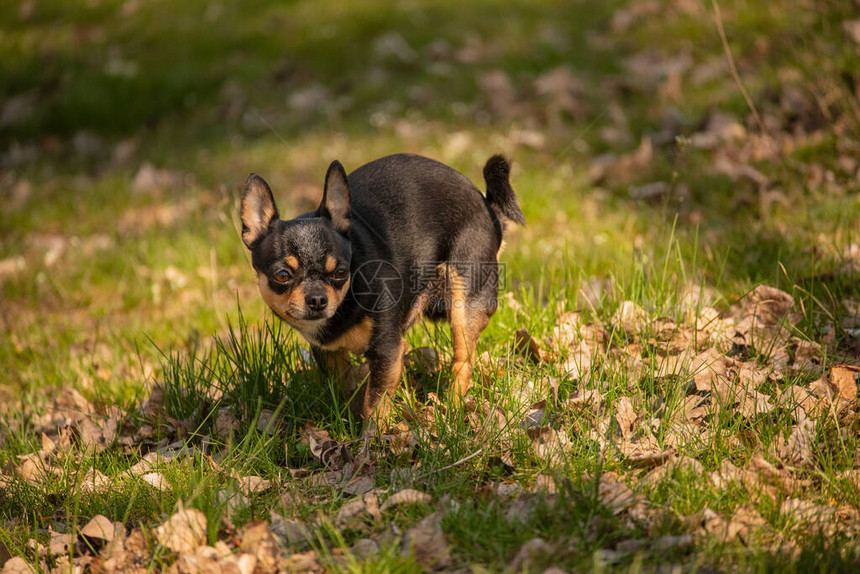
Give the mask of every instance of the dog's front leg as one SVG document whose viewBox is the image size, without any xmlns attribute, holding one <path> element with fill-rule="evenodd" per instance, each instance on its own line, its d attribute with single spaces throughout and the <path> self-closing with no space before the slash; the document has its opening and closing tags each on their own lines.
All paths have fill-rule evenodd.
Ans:
<svg viewBox="0 0 860 574">
<path fill-rule="evenodd" d="M 366 420 L 375 421 L 380 428 L 384 427 L 390 414 L 392 401 L 403 372 L 403 356 L 407 345 L 405 339 L 398 333 L 396 337 L 392 336 L 374 341 L 366 354 L 370 369 L 369 384 L 366 385 L 362 410 L 362 417 Z"/>
<path fill-rule="evenodd" d="M 335 378 L 344 393 L 348 396 L 352 396 L 365 381 L 369 372 L 368 366 L 364 364 L 353 364 L 350 360 L 349 352 L 344 349 L 328 351 L 313 345 L 312 350 L 315 361 L 321 370 L 326 376 Z"/>
</svg>

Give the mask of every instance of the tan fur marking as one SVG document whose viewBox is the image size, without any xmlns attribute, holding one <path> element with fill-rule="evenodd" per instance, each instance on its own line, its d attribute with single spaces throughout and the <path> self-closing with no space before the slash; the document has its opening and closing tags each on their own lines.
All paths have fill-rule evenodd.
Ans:
<svg viewBox="0 0 860 574">
<path fill-rule="evenodd" d="M 348 277 L 344 284 L 340 289 L 336 289 L 330 285 L 326 284 L 324 287 L 329 301 L 328 306 L 332 309 L 339 307 L 348 292 L 350 284 L 350 280 Z"/>
<path fill-rule="evenodd" d="M 299 286 L 283 294 L 279 294 L 273 291 L 269 286 L 268 279 L 265 274 L 260 273 L 258 276 L 258 284 L 261 295 L 265 303 L 282 319 L 294 325 L 306 323 L 295 317 L 296 312 L 300 311 L 303 307 L 305 298 L 304 290 Z"/>
<path fill-rule="evenodd" d="M 298 330 L 302 336 L 314 345 L 319 345 L 319 330 L 325 319 L 310 321 L 297 318 L 305 314 L 305 292 L 301 285 L 297 286 L 283 294 L 278 294 L 270 288 L 268 279 L 265 274 L 258 273 L 258 286 L 264 302 L 274 311 L 276 315 Z M 342 302 L 349 288 L 349 279 L 341 289 L 335 289 L 329 285 L 324 286 L 329 300 L 329 318 Z M 358 342 L 354 341 L 349 346 L 358 346 Z M 325 348 L 341 348 L 327 346 Z"/>
<path fill-rule="evenodd" d="M 480 309 L 471 308 L 466 293 L 466 287 L 465 282 L 454 269 L 449 267 L 448 271 L 450 299 L 449 304 L 454 356 L 452 371 L 454 379 L 451 385 L 452 394 L 456 397 L 463 397 L 471 384 L 472 364 L 479 335 L 490 318 Z"/>
<path fill-rule="evenodd" d="M 449 304 L 454 356 L 453 371 L 454 380 L 451 387 L 455 395 L 463 396 L 468 389 L 471 381 L 471 355 L 474 351 L 474 342 L 471 346 L 470 335 L 466 319 L 466 301 L 464 284 L 462 279 L 452 267 L 448 273 L 449 281 L 448 287 L 450 295 Z"/>
<path fill-rule="evenodd" d="M 337 265 L 337 260 L 332 256 L 328 254 L 325 264 L 325 270 L 330 273 L 334 271 Z"/>
<path fill-rule="evenodd" d="M 292 269 L 293 271 L 297 270 L 299 266 L 299 262 L 295 256 L 289 255 L 291 256 L 286 257 L 284 261 L 286 265 Z"/>
<path fill-rule="evenodd" d="M 332 351 L 342 349 L 357 354 L 366 351 L 373 333 L 374 322 L 370 317 L 366 317 L 360 323 L 349 330 L 333 341 L 327 344 L 322 346 L 323 349 Z"/>
<path fill-rule="evenodd" d="M 500 241 L 500 246 L 496 254 L 496 259 L 498 262 L 498 259 L 502 253 L 505 249 L 507 245 L 506 241 L 503 238 L 501 242 Z"/>
<path fill-rule="evenodd" d="M 410 329 L 423 315 L 427 307 L 429 300 L 429 296 L 425 291 L 417 297 L 413 303 L 404 325 L 404 331 Z"/>
<path fill-rule="evenodd" d="M 299 286 L 283 294 L 274 293 L 269 286 L 268 280 L 264 274 L 258 274 L 258 285 L 264 302 L 272 309 L 275 314 L 294 328 L 306 339 L 313 344 L 318 344 L 317 338 L 321 321 L 308 321 L 297 318 L 296 315 L 301 313 L 305 304 L 305 294 L 303 289 Z"/>
</svg>

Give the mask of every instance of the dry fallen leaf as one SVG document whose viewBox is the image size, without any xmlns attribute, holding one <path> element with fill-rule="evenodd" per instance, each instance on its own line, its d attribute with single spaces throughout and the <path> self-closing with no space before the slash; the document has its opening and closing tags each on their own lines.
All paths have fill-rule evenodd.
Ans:
<svg viewBox="0 0 860 574">
<path fill-rule="evenodd" d="M 625 457 L 625 461 L 633 467 L 638 468 L 651 468 L 663 465 L 674 456 L 675 450 L 670 448 L 665 450 L 650 447 L 638 448 L 629 448 L 623 453 Z"/>
<path fill-rule="evenodd" d="M 711 483 L 718 489 L 726 489 L 731 482 L 739 482 L 743 480 L 743 472 L 728 459 L 724 459 L 721 463 L 720 468 L 710 473 L 710 477 Z"/>
<path fill-rule="evenodd" d="M 192 508 L 186 510 L 180 500 L 178 510 L 170 518 L 155 529 L 155 535 L 159 543 L 178 553 L 191 552 L 197 547 L 204 543 L 207 535 L 207 523 L 206 516 L 199 510 Z"/>
<path fill-rule="evenodd" d="M 381 522 L 382 518 L 378 497 L 379 489 L 376 489 L 364 494 L 363 498 L 367 511 L 376 523 Z"/>
<path fill-rule="evenodd" d="M 816 504 L 811 502 L 795 498 L 791 498 L 783 501 L 779 508 L 780 514 L 790 518 L 795 525 L 805 527 L 811 530 L 821 530 L 827 534 L 831 534 L 840 527 L 834 522 L 835 508 Z"/>
<path fill-rule="evenodd" d="M 845 31 L 849 38 L 857 44 L 860 44 L 860 19 L 853 20 L 843 21 L 843 27 Z"/>
<path fill-rule="evenodd" d="M 239 477 L 239 489 L 246 495 L 257 494 L 265 491 L 271 488 L 272 484 L 270 480 L 264 479 L 258 476 L 250 475 L 252 476 L 245 476 Z"/>
<path fill-rule="evenodd" d="M 780 469 L 770 462 L 760 453 L 756 453 L 750 458 L 744 478 L 748 489 L 759 489 L 765 494 L 776 501 L 777 491 L 791 492 L 797 482 L 795 478 L 791 476 L 787 469 Z"/>
<path fill-rule="evenodd" d="M 282 428 L 283 424 L 283 420 L 281 417 L 277 417 L 275 413 L 272 409 L 263 409 L 258 417 L 256 427 L 259 432 L 264 432 L 270 435 L 276 435 Z"/>
<path fill-rule="evenodd" d="M 191 553 L 180 554 L 172 569 L 178 572 L 193 572 L 203 574 L 217 574 L 221 573 L 242 574 L 253 574 L 258 565 L 258 559 L 254 554 L 246 553 L 233 554 L 225 543 L 219 541 L 215 547 L 205 546 L 199 546 Z M 261 570 L 268 573 L 273 570 Z"/>
<path fill-rule="evenodd" d="M 668 459 L 665 463 L 653 469 L 644 476 L 640 482 L 644 485 L 654 485 L 665 479 L 673 470 L 678 469 L 688 472 L 692 474 L 701 475 L 704 471 L 703 465 L 698 461 L 692 458 L 685 456 L 673 458 Z"/>
<path fill-rule="evenodd" d="M 48 548 L 49 553 L 56 556 L 57 555 L 68 553 L 74 545 L 75 539 L 71 534 L 65 533 L 60 533 L 51 531 L 49 536 L 51 536 Z"/>
<path fill-rule="evenodd" d="M 165 477 L 160 473 L 154 472 L 150 472 L 152 473 L 147 473 L 141 476 L 141 479 L 146 483 L 158 490 L 162 491 L 166 491 L 170 489 L 170 486 Z"/>
<path fill-rule="evenodd" d="M 558 484 L 556 479 L 552 476 L 543 473 L 537 475 L 533 484 L 531 490 L 535 492 L 539 492 L 548 495 L 552 495 L 558 493 Z"/>
<path fill-rule="evenodd" d="M 823 400 L 817 397 L 808 389 L 795 385 L 790 385 L 779 393 L 777 404 L 778 407 L 790 413 L 792 417 L 797 423 L 809 417 L 816 417 L 821 411 Z"/>
<path fill-rule="evenodd" d="M 92 468 L 86 472 L 80 485 L 81 492 L 88 493 L 103 492 L 111 487 L 112 481 L 103 473 L 97 469 Z"/>
<path fill-rule="evenodd" d="M 426 570 L 438 570 L 443 569 L 451 563 L 451 548 L 441 527 L 442 513 L 434 512 L 423 519 L 407 531 L 401 543 L 401 547 L 404 552 L 413 554 L 418 564 Z"/>
<path fill-rule="evenodd" d="M 545 399 L 533 404 L 525 414 L 522 422 L 521 423 L 521 427 L 526 429 L 537 426 L 540 426 L 543 421 L 545 415 L 546 403 Z"/>
<path fill-rule="evenodd" d="M 17 556 L 9 559 L 4 565 L 2 570 L 2 574 L 36 574 L 36 568 L 29 563 L 24 558 Z"/>
<path fill-rule="evenodd" d="M 545 354 L 542 349 L 540 342 L 525 329 L 519 329 L 515 335 L 515 351 L 529 361 L 535 363 L 539 363 L 545 360 Z"/>
<path fill-rule="evenodd" d="M 839 396 L 848 401 L 852 401 L 856 398 L 858 393 L 857 382 L 857 377 L 860 376 L 860 367 L 852 365 L 834 365 L 831 370 L 830 382 L 837 391 Z"/>
<path fill-rule="evenodd" d="M 664 552 L 675 549 L 685 549 L 691 547 L 694 541 L 692 535 L 688 534 L 674 536 L 666 535 L 659 538 L 653 543 L 652 548 L 656 553 Z"/>
<path fill-rule="evenodd" d="M 287 519 L 274 511 L 270 511 L 270 519 L 272 532 L 280 541 L 284 545 L 293 545 L 305 543 L 311 539 L 311 533 L 301 520 Z"/>
<path fill-rule="evenodd" d="M 79 442 L 84 449 L 99 452 L 109 447 L 116 440 L 117 434 L 117 428 L 119 421 L 118 417 L 115 415 L 98 424 L 92 417 L 83 418 L 77 423 Z"/>
<path fill-rule="evenodd" d="M 759 284 L 747 298 L 745 308 L 748 313 L 756 316 L 763 325 L 768 326 L 774 326 L 784 319 L 792 308 L 794 304 L 793 298 L 785 292 L 775 288 Z"/>
<path fill-rule="evenodd" d="M 350 549 L 350 553 L 358 560 L 365 560 L 379 554 L 380 550 L 379 544 L 374 540 L 367 538 L 362 538 L 355 541 Z"/>
<path fill-rule="evenodd" d="M 280 559 L 280 550 L 275 536 L 268 522 L 260 520 L 249 523 L 242 528 L 239 537 L 241 541 L 240 549 L 257 558 L 257 566 L 265 572 L 277 572 Z"/>
<path fill-rule="evenodd" d="M 284 571 L 294 573 L 323 573 L 325 570 L 319 561 L 319 557 L 316 551 L 311 550 L 303 553 L 294 553 L 286 559 L 283 565 Z"/>
<path fill-rule="evenodd" d="M 598 497 L 603 504 L 611 509 L 614 514 L 619 514 L 625 510 L 638 502 L 638 498 L 626 484 L 618 480 L 613 473 L 605 473 L 600 476 L 598 487 Z"/>
<path fill-rule="evenodd" d="M 776 455 L 782 461 L 790 465 L 803 467 L 808 465 L 812 462 L 813 456 L 813 446 L 815 434 L 815 422 L 809 419 L 805 419 L 795 425 L 785 444 L 781 440 L 777 440 L 776 447 Z"/>
<path fill-rule="evenodd" d="M 618 9 L 613 13 L 610 25 L 612 32 L 616 34 L 627 34 L 630 29 L 634 27 L 645 18 L 659 13 L 661 9 L 661 4 L 654 0 L 644 0 L 646 1 L 635 2 Z"/>
<path fill-rule="evenodd" d="M 15 469 L 20 476 L 25 480 L 31 483 L 38 483 L 49 479 L 53 476 L 60 476 L 62 471 L 50 464 L 39 456 L 39 452 L 19 457 L 22 461 L 20 465 Z"/>
<path fill-rule="evenodd" d="M 527 430 L 527 434 L 531 440 L 531 444 L 537 457 L 552 465 L 556 465 L 563 461 L 566 454 L 570 447 L 570 441 L 566 432 L 562 429 L 557 430 L 549 426 L 543 426 L 541 427 L 532 427 Z"/>
<path fill-rule="evenodd" d="M 97 539 L 105 541 L 111 541 L 114 537 L 115 531 L 115 527 L 113 522 L 103 515 L 99 514 L 92 518 L 80 531 L 80 535 L 88 538 Z"/>
<path fill-rule="evenodd" d="M 693 523 L 699 526 L 701 532 L 709 536 L 713 536 L 722 541 L 727 542 L 739 538 L 745 542 L 749 541 L 754 532 L 766 526 L 767 522 L 753 509 L 746 506 L 739 506 L 730 519 L 725 519 L 707 507 L 702 511 L 692 518 Z"/>
<path fill-rule="evenodd" d="M 150 163 L 144 162 L 140 167 L 134 178 L 132 185 L 133 191 L 143 194 L 151 194 L 163 189 L 175 188 L 182 180 L 182 174 L 165 169 L 156 168 Z"/>
<path fill-rule="evenodd" d="M 646 313 L 643 308 L 631 301 L 623 301 L 619 306 L 612 318 L 612 323 L 619 326 L 630 335 L 638 334 L 646 325 L 648 318 Z"/>
<path fill-rule="evenodd" d="M 591 404 L 595 412 L 602 402 L 603 398 L 600 392 L 594 389 L 578 389 L 569 396 L 567 403 L 571 408 L 580 409 Z"/>
<path fill-rule="evenodd" d="M 164 404 L 164 389 L 159 385 L 154 385 L 148 399 L 142 404 L 141 409 L 144 415 L 150 418 L 155 418 L 163 416 Z"/>
<path fill-rule="evenodd" d="M 337 528 L 342 530 L 357 529 L 364 523 L 364 515 L 368 514 L 366 502 L 360 498 L 356 498 L 343 505 L 338 512 L 335 518 L 335 524 Z"/>
<path fill-rule="evenodd" d="M 374 485 L 373 479 L 369 476 L 361 476 L 353 479 L 344 489 L 344 493 L 351 496 L 363 495 L 373 489 Z"/>
<path fill-rule="evenodd" d="M 744 139 L 747 133 L 746 129 L 741 125 L 735 117 L 726 113 L 717 111 L 710 115 L 707 121 L 704 131 L 698 132 L 691 135 L 690 140 L 691 145 L 700 149 L 713 149 L 723 144 L 730 142 Z"/>
<path fill-rule="evenodd" d="M 637 419 L 637 415 L 633 407 L 631 399 L 626 396 L 621 396 L 616 403 L 616 412 L 615 419 L 618 424 L 622 437 L 628 440 L 632 436 L 635 430 Z"/>
<path fill-rule="evenodd" d="M 302 441 L 309 446 L 312 455 L 316 461 L 322 464 L 329 470 L 340 470 L 353 459 L 346 445 L 338 443 L 331 438 L 327 431 L 318 428 L 311 424 L 307 424 L 302 430 Z"/>
<path fill-rule="evenodd" d="M 553 329 L 552 341 L 558 351 L 571 347 L 581 340 L 580 330 L 582 327 L 582 319 L 580 311 L 570 311 L 561 315 L 558 319 Z"/>
<path fill-rule="evenodd" d="M 576 347 L 571 349 L 565 361 L 561 366 L 562 370 L 569 379 L 576 380 L 582 379 L 589 373 L 594 362 L 595 350 L 584 341 Z"/>
<path fill-rule="evenodd" d="M 404 457 L 410 455 L 417 444 L 417 440 L 414 432 L 407 428 L 396 427 L 389 429 L 389 433 L 385 434 L 380 437 L 384 442 L 387 448 L 396 456 L 400 456 Z"/>
<path fill-rule="evenodd" d="M 221 408 L 218 412 L 215 422 L 214 428 L 216 436 L 217 436 L 224 440 L 228 440 L 232 435 L 240 430 L 240 426 L 238 421 L 229 408 Z"/>
<path fill-rule="evenodd" d="M 144 456 L 135 464 L 127 470 L 125 474 L 132 476 L 141 476 L 153 470 L 161 460 L 159 453 L 154 451 L 149 453 Z"/>
<path fill-rule="evenodd" d="M 392 495 L 384 502 L 380 508 L 380 512 L 385 512 L 390 509 L 397 506 L 404 506 L 418 504 L 429 504 L 432 500 L 432 496 L 428 494 L 412 489 L 406 488 Z"/>
</svg>

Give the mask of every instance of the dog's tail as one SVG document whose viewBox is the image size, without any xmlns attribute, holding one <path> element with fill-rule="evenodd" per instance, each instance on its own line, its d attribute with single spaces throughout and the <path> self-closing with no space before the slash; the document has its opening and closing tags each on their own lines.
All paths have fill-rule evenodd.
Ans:
<svg viewBox="0 0 860 574">
<path fill-rule="evenodd" d="M 509 220 L 521 225 L 525 225 L 525 218 L 517 202 L 516 195 L 509 181 L 510 166 L 507 160 L 501 155 L 494 155 L 486 163 L 483 172 L 487 187 L 486 197 L 492 209 L 501 220 Z"/>
</svg>

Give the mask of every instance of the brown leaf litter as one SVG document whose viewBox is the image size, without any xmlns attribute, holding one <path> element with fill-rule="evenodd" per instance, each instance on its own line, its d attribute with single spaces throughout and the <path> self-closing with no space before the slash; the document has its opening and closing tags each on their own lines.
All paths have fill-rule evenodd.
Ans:
<svg viewBox="0 0 860 574">
<path fill-rule="evenodd" d="M 404 555 L 413 555 L 418 563 L 426 570 L 443 570 L 452 563 L 451 546 L 441 528 L 442 513 L 437 511 L 424 518 L 406 532 L 401 541 L 401 550 Z"/>
<path fill-rule="evenodd" d="M 259 574 L 279 572 L 322 572 L 323 568 L 315 551 L 291 552 L 287 548 L 297 544 L 304 544 L 310 536 L 306 528 L 297 521 L 288 521 L 273 513 L 271 522 L 256 521 L 246 524 L 232 540 L 218 540 L 213 547 L 206 544 L 208 534 L 206 517 L 197 509 L 185 508 L 180 501 L 177 511 L 153 531 L 156 542 L 175 553 L 177 559 L 164 571 L 176 573 L 220 573 Z M 81 530 L 81 538 L 90 541 L 98 541 L 101 545 L 91 546 L 99 554 L 85 557 L 97 572 L 145 572 L 153 549 L 140 529 L 135 529 L 126 537 L 124 525 L 117 523 L 112 524 L 105 517 L 96 517 Z M 67 552 L 69 541 L 64 540 L 63 550 Z"/>
<path fill-rule="evenodd" d="M 717 513 L 706 506 L 702 511 L 688 518 L 687 522 L 697 535 L 704 538 L 715 538 L 722 542 L 729 542 L 737 539 L 746 544 L 750 544 L 757 531 L 767 528 L 768 524 L 757 511 L 747 506 L 739 506 L 730 517 L 726 518 Z"/>
<path fill-rule="evenodd" d="M 482 448 L 509 449 L 519 432 L 530 441 L 534 461 L 549 468 L 564 464 L 578 435 L 588 436 L 598 444 L 602 456 L 615 458 L 621 467 L 601 475 L 596 484 L 599 501 L 632 525 L 651 524 L 660 513 L 638 490 L 672 478 L 674 470 L 700 476 L 719 490 L 735 484 L 749 491 L 751 504 L 764 499 L 797 514 L 799 524 L 812 524 L 815 517 L 848 516 L 847 510 L 781 501 L 796 500 L 814 483 L 803 471 L 816 465 L 816 422 L 820 416 L 855 412 L 858 366 L 825 364 L 829 350 L 791 335 L 791 325 L 798 319 L 793 297 L 782 291 L 761 285 L 722 313 L 707 305 L 707 297 L 691 291 L 681 318 L 653 317 L 644 306 L 624 300 L 607 323 L 621 337 L 611 336 L 601 321 L 585 319 L 586 311 L 562 312 L 549 337 L 543 341 L 521 328 L 513 342 L 520 358 L 505 363 L 479 358 L 477 370 L 531 369 L 528 363 L 558 367 L 564 377 L 534 377 L 511 389 L 510 404 L 500 405 L 470 396 L 465 405 L 466 421 Z M 292 568 L 321 572 L 320 558 L 313 552 L 289 554 L 282 548 L 304 545 L 313 533 L 306 523 L 272 512 L 268 521 L 257 521 L 237 530 L 230 520 L 237 510 L 250 506 L 250 496 L 277 489 L 284 500 L 293 495 L 283 482 L 223 469 L 204 449 L 181 441 L 155 443 L 116 414 L 100 412 L 78 392 L 64 392 L 42 417 L 42 450 L 23 456 L 9 469 L 34 484 L 60 475 L 59 461 L 71 452 L 123 448 L 122 436 L 143 436 L 142 458 L 120 477 L 109 478 L 95 469 L 82 469 L 78 483 L 81 492 L 103 492 L 119 478 L 136 478 L 162 491 L 171 488 L 160 471 L 184 457 L 201 456 L 233 483 L 217 495 L 227 509 L 222 523 L 235 538 L 235 548 L 222 541 L 209 547 L 207 518 L 198 510 L 182 506 L 153 530 L 154 540 L 177 555 L 170 571 L 265 572 Z M 286 468 L 290 479 L 304 479 L 303 487 L 321 487 L 318 498 L 349 497 L 332 519 L 337 529 L 361 532 L 382 523 L 385 514 L 409 505 L 433 505 L 433 497 L 410 487 L 391 492 L 374 489 L 374 458 L 389 452 L 408 460 L 420 438 L 434 440 L 438 415 L 449 407 L 431 392 L 426 403 L 406 412 L 406 421 L 387 430 L 371 448 L 366 441 L 356 457 L 350 443 L 338 443 L 325 431 L 309 424 L 300 432 L 315 465 L 307 469 Z M 134 557 L 152 550 L 138 528 L 126 535 L 126 526 L 97 515 L 75 536 L 55 532 L 50 543 L 61 553 L 85 542 L 89 560 L 108 572 L 135 568 Z M 743 464 L 727 459 L 710 474 L 690 453 L 713 440 L 720 417 L 734 414 L 752 421 L 775 412 L 789 414 L 793 427 L 764 450 L 756 437 L 724 435 L 724 439 L 753 450 Z M 443 569 L 452 564 L 451 547 L 440 527 L 441 513 L 437 510 L 396 538 L 403 552 L 412 553 L 425 568 Z M 687 519 L 696 533 L 743 541 L 769 527 L 753 509 L 743 506 L 727 517 L 707 509 Z M 137 414 L 148 424 L 162 425 L 174 439 L 182 434 L 183 421 L 170 422 L 164 414 L 164 390 L 156 386 Z M 642 396 L 638 381 L 645 377 L 666 389 L 681 386 L 680 405 L 667 404 L 665 398 Z M 238 430 L 238 422 L 230 409 L 219 410 L 214 429 L 225 440 Z M 626 373 L 630 382 L 615 389 L 595 376 L 604 367 Z M 428 474 L 412 462 L 398 478 L 401 485 L 420 485 Z M 379 541 L 373 537 L 360 539 L 349 550 L 356 556 L 379 552 Z M 512 564 L 528 564 L 545 546 L 537 542 L 522 548 Z M 556 479 L 545 473 L 535 479 L 534 490 L 555 497 Z M 526 492 L 513 490 L 510 516 L 529 512 Z M 438 369 L 439 357 L 423 351 L 413 355 L 416 367 Z M 686 547 L 692 542 L 689 535 L 652 542 L 651 548 Z M 777 384 L 798 373 L 818 377 L 809 384 Z M 565 377 L 575 385 L 568 397 L 560 402 L 558 394 Z M 518 463 L 509 456 L 492 454 L 513 470 Z M 268 420 L 264 428 L 277 428 L 280 422 Z"/>
<path fill-rule="evenodd" d="M 857 398 L 857 366 L 835 365 L 829 368 L 829 377 L 824 376 L 826 352 L 821 345 L 790 335 L 791 326 L 800 319 L 792 295 L 762 284 L 721 314 L 702 302 L 701 296 L 690 301 L 682 324 L 668 318 L 651 318 L 646 310 L 631 301 L 622 302 L 610 322 L 627 336 L 626 342 L 610 344 L 599 321 L 585 322 L 580 311 L 562 313 L 555 326 L 550 341 L 559 357 L 572 357 L 586 369 L 564 368 L 579 383 L 560 407 L 573 418 L 573 431 L 588 433 L 605 453 L 615 452 L 626 467 L 651 469 L 642 477 L 642 485 L 652 485 L 667 479 L 676 467 L 701 476 L 705 467 L 691 456 L 677 454 L 692 445 L 713 441 L 715 424 L 724 416 L 736 414 L 753 422 L 775 412 L 787 412 L 795 422 L 786 435 L 775 439 L 766 452 L 756 450 L 741 469 L 728 460 L 709 475 L 714 488 L 724 489 L 734 482 L 751 492 L 753 502 L 762 496 L 774 502 L 809 489 L 812 483 L 801 471 L 816 465 L 816 419 L 830 412 L 846 413 Z M 646 416 L 643 409 L 653 409 L 635 392 L 637 378 L 652 374 L 667 385 L 690 381 L 679 407 L 666 412 L 663 406 Z M 721 531 L 724 539 L 742 538 L 764 525 L 755 512 L 742 509 L 727 519 L 708 511 L 702 519 L 709 532 Z M 532 425 L 528 430 L 535 454 L 551 463 L 561 462 L 568 440 L 565 427 Z M 594 361 L 609 362 L 609 368 L 625 369 L 631 381 L 626 393 L 609 402 L 604 394 L 606 384 L 587 377 Z M 602 499 L 611 506 L 617 499 L 630 506 L 634 495 L 623 483 L 602 478 Z M 820 377 L 807 385 L 794 384 L 783 386 L 776 383 L 797 375 Z M 745 439 L 753 449 L 762 449 L 754 434 L 745 437 L 728 434 L 727 439 L 738 444 Z M 753 349 L 760 355 L 748 358 Z"/>
<path fill-rule="evenodd" d="M 159 543 L 178 553 L 187 553 L 204 544 L 207 534 L 207 520 L 205 515 L 199 510 L 193 508 L 185 509 L 180 501 L 177 512 L 155 529 L 154 533 Z"/>
</svg>

